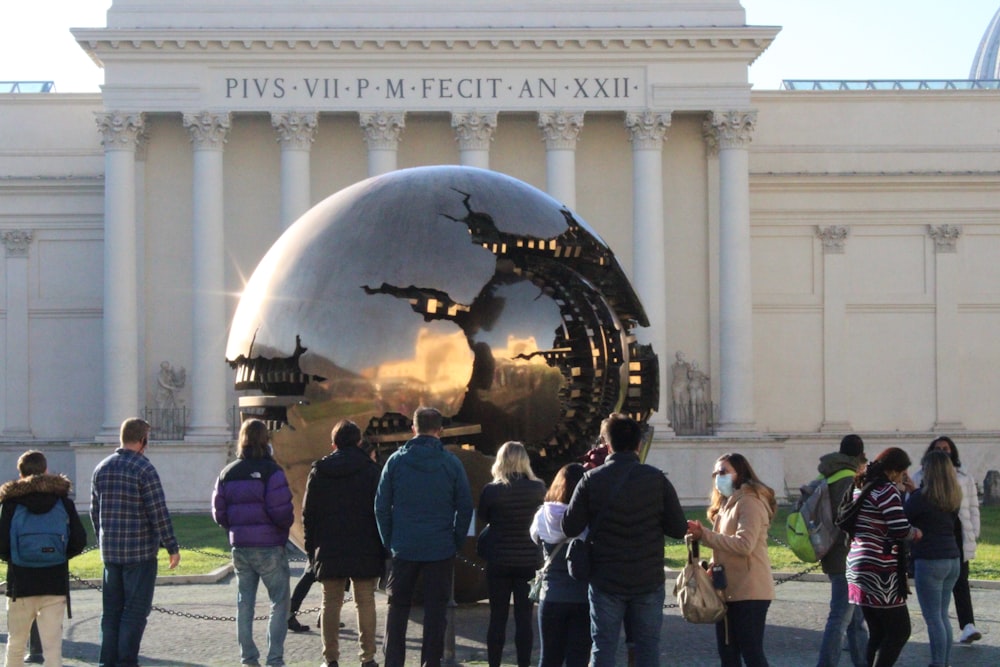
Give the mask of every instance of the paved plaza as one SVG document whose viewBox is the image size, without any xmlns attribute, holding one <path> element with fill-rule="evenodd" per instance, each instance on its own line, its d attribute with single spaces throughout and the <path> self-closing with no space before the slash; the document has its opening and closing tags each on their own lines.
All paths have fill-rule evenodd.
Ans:
<svg viewBox="0 0 1000 667">
<path fill-rule="evenodd" d="M 140 663 L 146 667 L 169 666 L 213 667 L 239 664 L 234 621 L 204 620 L 197 616 L 233 617 L 235 613 L 236 579 L 230 574 L 215 582 L 157 586 L 154 605 L 172 613 L 152 612 L 142 647 Z M 777 598 L 770 608 L 765 644 L 772 667 L 812 667 L 827 612 L 828 586 L 820 581 L 790 581 L 777 587 Z M 687 624 L 673 607 L 664 610 L 661 638 L 661 665 L 704 666 L 718 665 L 713 626 Z M 89 589 L 74 590 L 72 598 L 73 618 L 66 621 L 63 664 L 72 667 L 97 664 L 101 605 L 99 592 Z M 984 633 L 983 640 L 971 646 L 956 645 L 952 655 L 952 666 L 995 667 L 1000 664 L 1000 589 L 976 587 L 972 590 L 978 626 Z M 456 607 L 455 658 L 459 665 L 486 665 L 485 636 L 489 612 L 486 602 Z M 285 657 L 288 667 L 317 666 L 322 662 L 320 636 L 315 627 L 315 613 L 307 613 L 302 620 L 313 627 L 310 633 L 288 634 Z M 929 661 L 928 637 L 914 595 L 909 604 L 914 631 L 898 663 L 901 667 L 926 665 Z M 360 664 L 356 657 L 356 624 L 353 618 L 353 603 L 346 603 L 342 635 L 340 664 L 344 667 Z M 407 665 L 419 665 L 420 608 L 414 608 L 410 626 Z M 514 665 L 512 618 L 510 621 L 504 664 Z M 316 585 L 307 599 L 303 609 L 319 608 L 321 587 Z M 265 622 L 256 621 L 255 630 L 262 653 L 266 653 Z M 382 593 L 377 594 L 380 634 L 385 622 L 386 596 Z M 258 615 L 267 614 L 266 595 L 262 586 L 258 596 Z M 302 565 L 296 563 L 292 575 L 296 580 Z M 841 665 L 850 665 L 846 653 Z"/>
</svg>

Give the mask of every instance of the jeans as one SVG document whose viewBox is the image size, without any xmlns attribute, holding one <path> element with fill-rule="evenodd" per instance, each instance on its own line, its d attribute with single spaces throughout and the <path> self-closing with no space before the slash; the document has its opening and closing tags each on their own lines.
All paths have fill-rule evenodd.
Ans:
<svg viewBox="0 0 1000 667">
<path fill-rule="evenodd" d="M 101 644 L 99 662 L 100 667 L 133 667 L 137 665 L 140 644 L 151 608 L 157 572 L 156 559 L 133 564 L 105 563 L 104 568 L 102 593 Z"/>
<path fill-rule="evenodd" d="M 40 595 L 15 598 L 8 598 L 7 605 L 8 633 L 6 648 L 6 666 L 11 667 L 20 667 L 24 664 L 25 648 L 31 633 L 32 624 L 36 623 L 47 665 L 62 666 L 62 618 L 66 608 L 66 596 Z"/>
<path fill-rule="evenodd" d="M 444 650 L 447 604 L 451 598 L 454 557 L 439 561 L 409 561 L 393 556 L 387 584 L 388 604 L 384 649 L 385 657 L 385 667 L 404 667 L 406 633 L 415 585 L 419 574 L 423 577 L 423 591 L 424 609 L 422 647 L 420 664 L 424 667 L 440 667 Z"/>
<path fill-rule="evenodd" d="M 270 615 L 267 635 L 268 645 L 267 665 L 284 665 L 283 652 L 290 606 L 290 575 L 288 559 L 284 546 L 270 547 L 236 547 L 232 549 L 233 561 L 238 581 L 237 634 L 240 650 L 241 663 L 245 665 L 259 665 L 260 653 L 254 641 L 252 628 L 259 582 L 263 581 L 270 600 Z"/>
<path fill-rule="evenodd" d="M 575 667 L 586 667 L 589 661 L 591 646 L 589 607 L 588 603 L 552 602 L 542 599 L 538 606 L 538 619 L 540 643 L 540 658 L 539 667 Z"/>
<path fill-rule="evenodd" d="M 530 667 L 533 639 L 532 616 L 533 602 L 528 598 L 529 581 L 535 574 L 535 568 L 516 568 L 490 563 L 488 567 L 487 576 L 490 616 L 487 634 L 487 650 L 489 667 L 499 667 L 501 663 L 511 598 L 513 595 L 515 626 L 515 644 L 518 667 Z"/>
<path fill-rule="evenodd" d="M 747 667 L 767 667 L 768 663 L 763 648 L 763 642 L 767 613 L 771 600 L 746 600 L 728 602 L 726 619 L 715 624 L 717 647 L 722 667 L 739 667 L 744 661 Z"/>
<path fill-rule="evenodd" d="M 911 624 L 909 615 L 906 605 L 894 607 L 861 607 L 869 630 L 869 642 L 866 650 L 867 664 L 873 667 L 890 667 L 895 664 L 911 633 Z"/>
<path fill-rule="evenodd" d="M 864 624 L 864 617 L 860 608 L 849 603 L 846 573 L 828 574 L 831 584 L 831 597 L 828 617 L 821 643 L 817 667 L 837 667 L 842 653 L 842 640 L 846 634 L 851 660 L 854 667 L 867 667 L 866 648 L 868 639 Z"/>
<path fill-rule="evenodd" d="M 357 622 L 359 630 L 358 638 L 360 646 L 359 659 L 361 663 L 373 661 L 376 653 L 376 613 L 374 592 L 378 582 L 378 577 L 373 578 L 350 578 L 353 588 Z M 346 579 L 342 578 L 322 579 L 323 592 L 322 611 L 322 630 L 323 656 L 326 663 L 338 662 L 340 658 L 339 638 L 341 613 L 345 597 Z"/>
<path fill-rule="evenodd" d="M 590 667 L 614 667 L 620 632 L 628 610 L 629 635 L 634 641 L 634 655 L 636 667 L 657 667 L 660 661 L 659 652 L 660 629 L 663 617 L 664 585 L 650 592 L 631 595 L 620 595 L 603 592 L 592 585 L 589 588 L 591 631 L 593 643 Z"/>
<path fill-rule="evenodd" d="M 959 558 L 947 559 L 930 559 L 918 558 L 914 560 L 915 587 L 919 603 L 927 628 L 931 652 L 931 666 L 936 667 L 945 667 L 949 665 L 950 652 L 953 636 L 949 616 L 949 608 L 953 589 L 960 572 L 960 562 Z"/>
</svg>

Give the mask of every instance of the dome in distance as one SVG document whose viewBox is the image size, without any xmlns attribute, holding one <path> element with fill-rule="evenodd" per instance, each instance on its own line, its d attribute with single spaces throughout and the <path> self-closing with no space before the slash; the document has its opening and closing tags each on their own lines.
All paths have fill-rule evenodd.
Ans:
<svg viewBox="0 0 1000 667">
<path fill-rule="evenodd" d="M 973 80 L 991 80 L 1000 79 L 1000 71 L 998 59 L 998 51 L 1000 51 L 1000 9 L 998 9 L 986 30 L 982 38 L 971 67 L 969 78 Z"/>
</svg>

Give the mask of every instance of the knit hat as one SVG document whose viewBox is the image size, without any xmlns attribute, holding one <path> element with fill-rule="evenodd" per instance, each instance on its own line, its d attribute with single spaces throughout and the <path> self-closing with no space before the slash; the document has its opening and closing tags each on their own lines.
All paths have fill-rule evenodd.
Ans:
<svg viewBox="0 0 1000 667">
<path fill-rule="evenodd" d="M 841 441 L 839 451 L 843 454 L 853 457 L 859 457 L 864 451 L 864 444 L 862 438 L 855 434 L 850 434 L 843 437 Z"/>
</svg>

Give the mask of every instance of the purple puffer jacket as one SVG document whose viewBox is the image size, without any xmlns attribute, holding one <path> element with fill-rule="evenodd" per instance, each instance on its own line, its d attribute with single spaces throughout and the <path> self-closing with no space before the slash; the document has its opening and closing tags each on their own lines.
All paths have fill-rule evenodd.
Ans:
<svg viewBox="0 0 1000 667">
<path fill-rule="evenodd" d="M 221 472 L 213 494 L 212 517 L 218 524 L 229 531 L 230 544 L 234 547 L 262 547 L 285 546 L 294 517 L 291 494 L 284 471 L 271 459 L 240 459 L 230 464 Z"/>
</svg>

